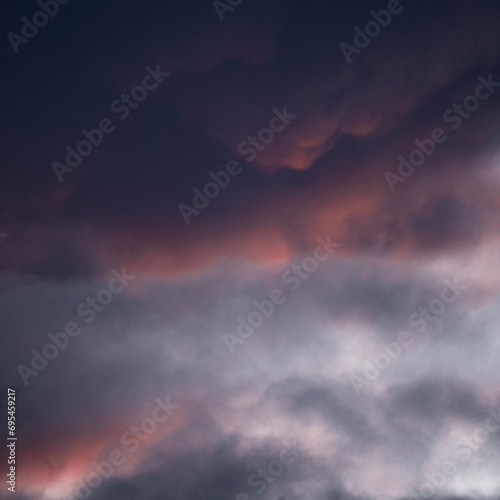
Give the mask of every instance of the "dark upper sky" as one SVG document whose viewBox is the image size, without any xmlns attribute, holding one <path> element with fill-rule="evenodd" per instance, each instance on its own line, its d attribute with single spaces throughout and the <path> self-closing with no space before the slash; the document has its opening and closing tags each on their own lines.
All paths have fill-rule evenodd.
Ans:
<svg viewBox="0 0 500 500">
<path fill-rule="evenodd" d="M 68 2 L 64 5 L 46 0 L 53 17 L 40 14 L 44 0 L 3 3 L 0 9 L 3 60 L 1 133 L 0 234 L 1 317 L 4 344 L 1 375 L 19 390 L 18 496 L 24 500 L 66 498 L 112 450 L 124 450 L 119 436 L 151 415 L 155 399 L 170 396 L 180 409 L 91 494 L 97 499 L 250 499 L 244 498 L 303 499 L 405 498 L 424 484 L 446 459 L 459 465 L 427 497 L 496 498 L 500 493 L 498 474 L 500 437 L 486 426 L 488 444 L 466 441 L 499 407 L 498 348 L 498 223 L 500 166 L 500 3 L 493 1 L 224 1 Z M 68 321 L 76 321 L 83 331 L 26 385 L 20 366 L 32 367 L 33 349 L 42 352 L 49 332 L 61 331 Z M 246 478 L 270 462 L 295 441 L 302 452 L 260 496 Z M 124 269 L 135 278 L 86 324 L 80 304 L 109 286 L 113 273 Z M 236 337 L 238 324 L 278 288 L 286 296 L 249 338 Z M 412 338 L 373 381 L 358 378 L 403 331 Z"/>
</svg>

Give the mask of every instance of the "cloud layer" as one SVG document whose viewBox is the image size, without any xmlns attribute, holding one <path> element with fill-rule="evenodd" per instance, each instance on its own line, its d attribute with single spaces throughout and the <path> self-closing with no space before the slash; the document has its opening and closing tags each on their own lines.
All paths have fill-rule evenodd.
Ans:
<svg viewBox="0 0 500 500">
<path fill-rule="evenodd" d="M 490 1 L 460 1 L 431 5 L 401 0 L 402 11 L 348 63 L 341 50 L 387 2 L 334 5 L 329 2 L 242 2 L 220 20 L 211 2 L 169 2 L 164 5 L 68 5 L 18 55 L 11 53 L 5 67 L 6 124 L 3 128 L 0 231 L 9 235 L 0 242 L 0 322 L 2 329 L 1 367 L 6 386 L 17 389 L 17 496 L 23 500 L 75 498 L 107 499 L 322 499 L 495 498 L 500 494 L 500 381 L 495 361 L 498 355 L 498 221 L 499 151 L 500 9 Z M 61 183 L 50 164 L 57 162 L 106 116 L 117 126 Z M 110 105 L 143 81 L 147 65 L 171 74 L 121 121 Z M 15 31 L 28 6 L 18 5 L 6 13 L 5 32 Z M 119 291 L 110 280 L 124 274 L 131 277 Z M 447 138 L 428 146 L 436 128 Z M 239 173 L 219 175 L 233 160 Z M 191 207 L 187 223 L 180 204 Z M 176 406 L 171 414 L 158 401 Z"/>
</svg>

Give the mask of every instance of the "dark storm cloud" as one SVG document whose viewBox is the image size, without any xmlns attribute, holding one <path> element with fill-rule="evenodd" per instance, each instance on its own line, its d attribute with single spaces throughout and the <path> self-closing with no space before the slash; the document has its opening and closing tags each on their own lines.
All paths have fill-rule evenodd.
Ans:
<svg viewBox="0 0 500 500">
<path fill-rule="evenodd" d="M 316 223 L 318 210 L 337 212 L 344 228 L 337 227 L 337 237 L 347 252 L 372 247 L 383 232 L 386 253 L 408 244 L 431 250 L 472 243 L 481 237 L 482 223 L 476 209 L 468 212 L 469 223 L 450 224 L 444 239 L 435 228 L 447 215 L 437 199 L 427 203 L 438 208 L 432 213 L 412 213 L 402 220 L 396 215 L 406 203 L 397 193 L 394 201 L 388 192 L 377 193 L 384 186 L 382 173 L 388 166 L 396 168 L 396 155 L 405 153 L 412 139 L 433 129 L 427 119 L 443 114 L 427 111 L 448 102 L 451 87 L 457 100 L 464 96 L 462 79 L 470 80 L 494 62 L 497 13 L 490 3 L 441 5 L 438 10 L 412 4 L 350 65 L 344 60 L 337 44 L 352 35 L 349 23 L 361 24 L 370 6 L 362 3 L 355 9 L 318 2 L 313 5 L 243 5 L 221 24 L 208 3 L 189 10 L 179 3 L 150 9 L 122 6 L 119 23 L 110 6 L 87 9 L 75 5 L 66 15 L 81 20 L 74 33 L 61 17 L 60 28 L 69 42 L 63 58 L 81 75 L 77 82 L 65 71 L 49 85 L 43 77 L 51 60 L 39 61 L 33 67 L 46 91 L 42 101 L 22 101 L 29 115 L 28 129 L 38 130 L 41 119 L 50 118 L 43 130 L 53 129 L 51 140 L 37 134 L 36 159 L 27 147 L 19 157 L 17 141 L 8 145 L 6 156 L 9 174 L 4 185 L 14 187 L 3 199 L 10 226 L 22 236 L 10 245 L 17 258 L 4 261 L 5 268 L 63 277 L 90 271 L 89 261 L 99 258 L 91 248 L 88 258 L 68 255 L 55 265 L 53 261 L 69 243 L 54 240 L 46 256 L 29 257 L 19 246 L 37 242 L 24 236 L 26 219 L 44 223 L 89 221 L 100 245 L 115 262 L 154 247 L 168 254 L 167 273 L 205 264 L 218 255 L 239 253 L 259 259 L 267 255 L 253 244 L 265 221 L 268 233 L 291 251 L 304 246 L 306 227 Z M 83 127 L 95 127 L 102 117 L 108 115 L 110 102 L 137 83 L 145 65 L 159 62 L 171 75 L 103 144 L 59 187 L 49 165 L 63 153 L 65 144 L 76 145 Z M 245 171 L 187 227 L 178 210 L 178 203 L 192 203 L 193 187 L 204 187 L 210 170 L 219 171 L 235 157 Z M 272 108 L 286 106 L 299 117 L 250 165 L 237 152 L 238 143 L 267 124 Z M 447 144 L 398 189 L 402 195 L 417 188 L 423 175 L 450 175 L 452 147 L 461 147 L 462 142 Z M 342 205 L 374 187 L 370 217 L 361 213 L 344 220 Z M 255 166 L 292 166 L 290 158 L 311 171 L 269 178 L 251 173 Z M 473 129 L 493 128 L 496 122 L 484 112 L 496 104 L 493 97 L 477 113 L 478 126 L 468 122 L 458 131 L 464 138 Z M 29 60 L 54 40 L 49 37 L 22 55 Z M 20 74 L 13 72 L 9 90 L 28 89 L 27 82 L 19 87 Z M 148 26 L 148 36 L 131 39 L 130 32 L 141 33 L 140 26 Z M 381 153 L 380 144 L 387 145 L 395 156 Z M 92 37 L 83 32 L 87 24 L 92 23 Z M 89 54 L 87 63 L 75 57 L 80 53 Z M 436 51 L 432 59 L 427 58 L 427 46 Z M 204 247 L 205 255 L 197 255 L 196 247 Z M 465 237 L 471 228 L 474 237 Z M 477 22 L 467 23 L 471 15 Z M 0 258 L 8 260 L 8 251 Z"/>
<path fill-rule="evenodd" d="M 260 198 L 264 211 L 284 217 L 282 203 L 299 196 L 303 201 L 296 212 L 314 207 L 313 199 L 328 189 L 331 199 L 347 186 L 347 179 L 369 185 L 378 148 L 362 139 L 370 136 L 394 140 L 393 129 L 412 123 L 427 104 L 436 106 L 438 94 L 480 66 L 486 68 L 494 61 L 497 13 L 490 2 L 443 4 L 437 10 L 411 4 L 350 66 L 343 58 L 337 44 L 352 30 L 345 18 L 352 19 L 352 25 L 361 24 L 370 7 L 362 3 L 350 12 L 347 8 L 318 2 L 313 6 L 257 5 L 251 8 L 242 4 L 232 18 L 220 23 L 208 3 L 191 10 L 179 4 L 140 10 L 124 5 L 120 24 L 109 6 L 83 13 L 77 5 L 71 15 L 82 20 L 76 33 L 65 33 L 71 39 L 66 57 L 73 66 L 77 64 L 70 56 L 77 51 L 100 54 L 107 62 L 101 66 L 99 79 L 82 69 L 80 82 L 55 81 L 43 103 L 25 103 L 31 110 L 29 124 L 35 126 L 45 114 L 58 121 L 58 139 L 39 146 L 42 153 L 31 163 L 28 156 L 20 169 L 8 158 L 14 154 L 15 143 L 6 154 L 12 175 L 8 183 L 22 188 L 24 203 L 13 204 L 7 193 L 6 209 L 24 220 L 38 213 L 52 200 L 57 200 L 48 220 L 63 217 L 68 220 L 89 218 L 105 232 L 120 223 L 139 229 L 147 218 L 152 233 L 143 236 L 143 244 L 168 246 L 173 253 L 181 253 L 176 244 L 162 241 L 159 228 L 165 228 L 175 242 L 209 237 L 185 227 L 176 205 L 191 202 L 192 188 L 205 185 L 210 169 L 221 170 L 229 158 L 237 158 L 247 171 L 255 166 L 246 164 L 236 151 L 238 143 L 267 124 L 272 108 L 286 105 L 298 116 L 296 123 L 257 157 L 256 164 L 282 166 L 293 157 L 306 169 L 323 155 L 333 152 L 321 168 L 332 173 L 320 176 L 323 189 L 319 189 L 314 172 L 296 177 L 302 186 L 284 197 L 284 187 L 265 178 L 250 177 L 244 172 L 216 201 L 194 222 L 210 226 L 218 238 L 232 231 L 231 212 L 253 224 L 257 224 L 251 199 Z M 57 187 L 49 164 L 62 153 L 65 145 L 77 143 L 82 127 L 93 127 L 108 113 L 111 100 L 137 83 L 144 66 L 158 61 L 172 74 L 161 89 L 152 94 L 116 132 L 72 174 L 68 187 Z M 42 173 L 47 194 L 26 208 L 29 185 L 39 186 Z M 345 148 L 365 151 L 361 164 L 349 165 L 355 177 L 347 173 Z M 129 33 L 139 25 L 148 26 L 149 37 L 140 35 L 133 50 Z M 272 55 L 251 61 L 251 52 L 262 46 Z M 63 100 L 71 99 L 72 116 L 59 116 Z M 232 36 L 238 32 L 246 51 L 237 54 Z M 92 39 L 80 32 L 93 19 Z M 268 22 L 256 32 L 254 23 L 265 18 Z M 106 60 L 117 54 L 125 59 L 121 62 Z M 212 55 L 214 62 L 199 54 L 199 49 Z M 40 61 L 34 68 L 41 75 L 45 69 Z M 427 59 L 427 46 L 435 51 L 433 59 Z M 350 147 L 342 142 L 347 137 L 354 139 Z M 60 92 L 62 85 L 76 90 Z M 406 38 L 399 37 L 404 30 L 410 30 Z M 471 15 L 478 21 L 473 24 L 467 22 Z M 54 194 L 65 188 L 65 197 Z M 405 153 L 403 144 L 397 153 Z"/>
</svg>

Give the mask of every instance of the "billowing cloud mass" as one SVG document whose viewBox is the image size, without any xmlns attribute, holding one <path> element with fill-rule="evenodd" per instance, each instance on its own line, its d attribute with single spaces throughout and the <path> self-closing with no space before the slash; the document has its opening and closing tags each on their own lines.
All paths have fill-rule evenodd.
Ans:
<svg viewBox="0 0 500 500">
<path fill-rule="evenodd" d="M 500 495 L 500 410 L 499 339 L 500 263 L 500 5 L 490 0 L 310 2 L 272 1 L 67 2 L 43 1 L 2 7 L 6 55 L 4 64 L 0 233 L 0 322 L 3 332 L 1 356 L 5 421 L 15 393 L 15 427 L 2 462 L 3 483 L 0 497 L 25 500 L 114 499 L 315 500 L 497 499 Z"/>
</svg>

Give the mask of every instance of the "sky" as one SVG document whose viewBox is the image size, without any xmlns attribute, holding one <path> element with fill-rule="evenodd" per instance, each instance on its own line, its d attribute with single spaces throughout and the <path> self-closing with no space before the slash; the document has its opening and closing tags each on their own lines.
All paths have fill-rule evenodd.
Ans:
<svg viewBox="0 0 500 500">
<path fill-rule="evenodd" d="M 133 1 L 22 0 L 0 6 L 2 78 L 0 201 L 0 296 L 2 411 L 5 432 L 0 498 L 26 500 L 199 500 L 491 500 L 500 498 L 499 250 L 500 236 L 500 4 L 494 0 L 390 1 L 202 0 Z"/>
</svg>

